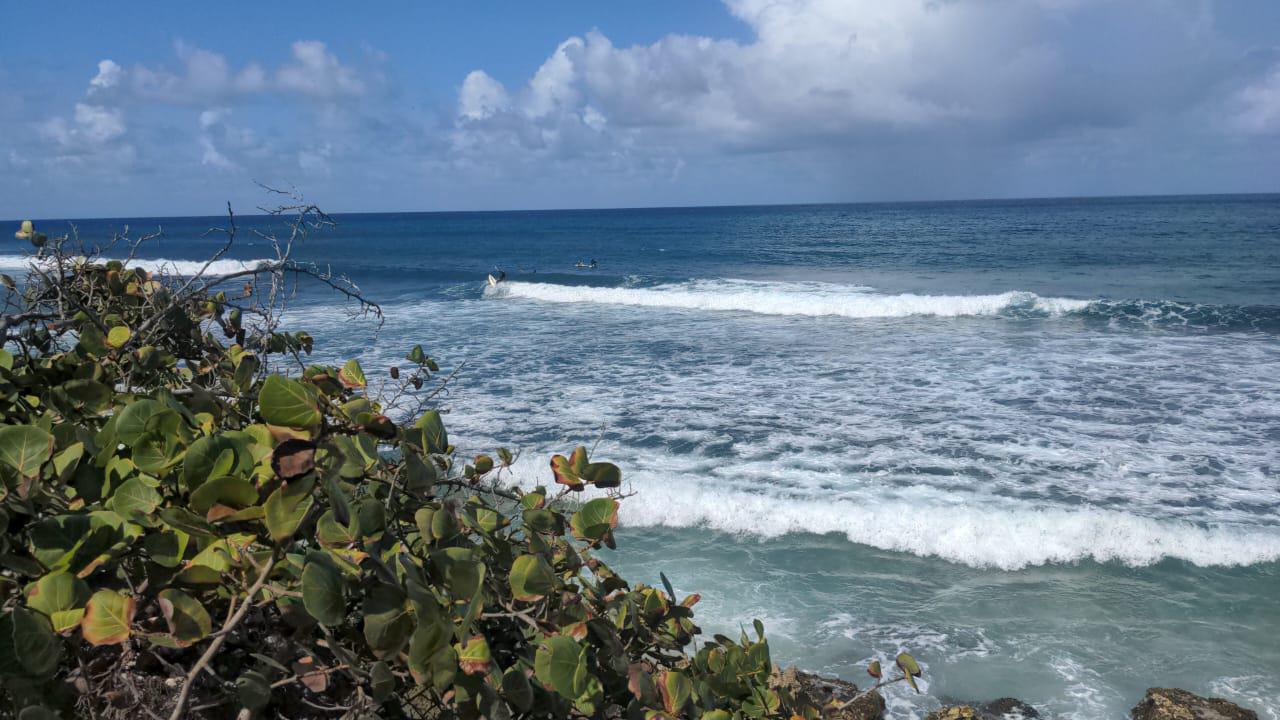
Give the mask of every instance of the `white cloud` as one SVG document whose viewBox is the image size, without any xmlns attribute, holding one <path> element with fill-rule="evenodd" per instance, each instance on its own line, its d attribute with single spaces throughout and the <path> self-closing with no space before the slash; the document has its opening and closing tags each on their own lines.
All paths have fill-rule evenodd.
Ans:
<svg viewBox="0 0 1280 720">
<path fill-rule="evenodd" d="M 1124 124 L 1145 113 L 1174 109 L 1186 99 L 1185 83 L 1170 82 L 1171 70 L 1204 44 L 1205 18 L 1199 9 L 1146 0 L 1122 6 L 1091 0 L 1043 0 L 1021 3 L 854 0 L 724 0 L 730 11 L 752 29 L 754 38 L 747 42 L 671 34 L 647 45 L 619 47 L 598 31 L 562 41 L 523 87 L 509 93 L 479 69 L 467 77 L 460 92 L 455 149 L 516 148 L 532 154 L 606 153 L 600 141 L 588 140 L 581 130 L 590 130 L 622 153 L 688 153 L 838 150 L 923 138 L 1052 137 L 1061 132 Z M 1075 19 L 1096 12 L 1110 23 L 1112 35 L 1098 40 L 1087 34 L 1098 18 Z M 1161 38 L 1142 47 L 1146 56 L 1130 57 L 1139 32 Z M 1094 56 L 1107 54 L 1122 56 L 1110 64 Z M 518 114 L 496 112 L 509 104 Z"/>
<path fill-rule="evenodd" d="M 142 99 L 175 104 L 229 103 L 238 99 L 272 92 L 297 94 L 323 100 L 362 95 L 379 79 L 342 63 L 321 41 L 296 41 L 291 46 L 292 60 L 270 71 L 257 62 L 248 62 L 236 69 L 223 54 L 179 42 L 174 45 L 181 67 L 176 71 L 164 66 L 150 67 L 139 64 L 126 69 L 110 60 L 100 61 L 98 75 L 90 81 L 90 93 L 118 87 Z"/>
<path fill-rule="evenodd" d="M 318 146 L 304 149 L 299 151 L 297 160 L 300 169 L 307 174 L 319 176 L 328 176 L 330 172 L 330 160 L 333 154 L 332 144 L 324 143 Z"/>
<path fill-rule="evenodd" d="M 120 82 L 123 71 L 121 67 L 113 61 L 109 59 L 104 59 L 98 63 L 98 72 L 96 76 L 90 80 L 89 94 L 91 94 L 116 87 Z"/>
<path fill-rule="evenodd" d="M 124 135 L 126 130 L 123 113 L 120 109 L 82 103 L 76 103 L 72 122 L 59 116 L 46 121 L 39 127 L 43 135 L 65 149 L 83 151 L 101 146 Z"/>
<path fill-rule="evenodd" d="M 366 89 L 366 84 L 352 68 L 343 65 L 327 48 L 324 42 L 317 41 L 296 41 L 291 46 L 294 62 L 277 69 L 276 82 L 280 88 L 320 98 L 330 98 L 362 95 Z"/>
<path fill-rule="evenodd" d="M 1280 65 L 1277 65 L 1261 79 L 1241 90 L 1237 97 L 1237 110 L 1231 123 L 1236 129 L 1252 134 L 1280 133 Z"/>
<path fill-rule="evenodd" d="M 138 65 L 120 72 L 128 81 L 129 90 L 144 99 L 179 104 L 197 103 L 201 104 L 213 101 L 226 101 L 237 96 L 261 92 L 267 88 L 264 70 L 252 62 L 234 72 L 226 58 L 221 54 L 179 42 L 176 46 L 177 54 L 183 65 L 182 72 L 175 73 L 164 67 L 154 68 Z"/>
<path fill-rule="evenodd" d="M 510 104 L 510 97 L 502 84 L 482 71 L 476 70 L 467 75 L 459 91 L 458 108 L 459 116 L 473 120 L 484 119 L 508 108 Z"/>
</svg>

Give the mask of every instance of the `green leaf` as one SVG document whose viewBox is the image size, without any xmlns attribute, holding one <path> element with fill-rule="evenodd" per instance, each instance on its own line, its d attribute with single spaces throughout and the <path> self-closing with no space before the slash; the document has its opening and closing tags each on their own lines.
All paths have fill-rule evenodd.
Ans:
<svg viewBox="0 0 1280 720">
<path fill-rule="evenodd" d="M 172 636 L 185 645 L 189 645 L 205 638 L 212 632 L 212 619 L 199 601 L 182 591 L 171 588 L 167 588 L 159 593 L 158 602 Z"/>
<path fill-rule="evenodd" d="M 271 375 L 263 382 L 259 395 L 259 411 L 264 421 L 271 425 L 303 429 L 309 429 L 317 426 L 321 423 L 322 417 L 317 405 L 318 394 L 315 389 L 298 381 L 278 375 Z"/>
<path fill-rule="evenodd" d="M 503 697 L 513 706 L 522 712 L 528 712 L 533 703 L 533 692 L 532 687 L 523 669 L 518 665 L 513 665 L 504 671 L 501 684 Z"/>
<path fill-rule="evenodd" d="M 443 611 L 432 599 L 425 602 L 415 601 L 417 625 L 410 641 L 409 656 L 409 669 L 418 679 L 432 674 L 432 660 L 446 653 L 441 652 L 448 649 L 454 630 L 453 623 L 443 615 Z"/>
<path fill-rule="evenodd" d="M 84 613 L 84 608 L 90 597 L 90 587 L 81 579 L 68 572 L 59 571 L 45 575 L 31 585 L 27 591 L 27 606 L 49 617 L 55 632 L 62 632 L 78 625 Z"/>
<path fill-rule="evenodd" d="M 115 429 L 117 441 L 132 448 L 138 441 L 148 434 L 153 418 L 174 412 L 159 401 L 148 399 L 138 399 L 130 403 L 116 416 Z"/>
<path fill-rule="evenodd" d="M 526 555 L 515 558 L 509 576 L 510 585 L 514 599 L 522 601 L 537 601 L 554 590 L 556 577 L 552 568 L 541 555 Z"/>
<path fill-rule="evenodd" d="M 115 326 L 108 331 L 107 338 L 107 342 L 108 346 L 114 349 L 118 349 L 124 346 L 128 342 L 132 335 L 131 330 L 125 326 Z"/>
<path fill-rule="evenodd" d="M 212 537 L 216 534 L 213 526 L 204 519 L 183 508 L 170 506 L 161 510 L 159 514 L 161 520 L 170 527 L 188 534 L 204 537 Z"/>
<path fill-rule="evenodd" d="M 194 490 L 210 478 L 225 475 L 239 475 L 252 467 L 252 460 L 249 456 L 247 444 L 238 438 L 224 434 L 220 434 L 198 438 L 193 442 L 187 450 L 183 463 L 183 481 L 189 490 Z M 224 453 L 230 453 L 228 460 L 222 460 Z"/>
<path fill-rule="evenodd" d="M 621 487 L 621 471 L 615 464 L 606 462 L 597 462 L 588 464 L 581 476 L 583 480 L 600 489 Z"/>
<path fill-rule="evenodd" d="M 135 600 L 112 590 L 99 590 L 89 600 L 80 626 L 85 640 L 94 645 L 117 644 L 124 642 L 130 635 L 130 628 L 136 607 Z"/>
<path fill-rule="evenodd" d="M 579 667 L 585 667 L 585 648 L 568 636 L 555 636 L 545 639 L 539 646 L 535 655 L 535 674 L 539 681 L 564 697 L 574 701 L 582 693 L 585 683 L 580 680 Z"/>
<path fill-rule="evenodd" d="M 915 658 L 906 652 L 898 654 L 895 661 L 910 686 L 918 693 L 919 691 L 915 678 L 921 676 L 922 672 Z"/>
<path fill-rule="evenodd" d="M 344 364 L 343 368 L 339 370 L 338 377 L 340 382 L 349 389 L 362 388 L 366 387 L 367 383 L 365 375 L 358 361 L 351 359 Z"/>
<path fill-rule="evenodd" d="M 378 661 L 373 664 L 370 669 L 370 687 L 372 696 L 376 702 L 383 702 L 392 695 L 396 687 L 396 679 L 386 662 Z"/>
<path fill-rule="evenodd" d="M 330 509 L 320 516 L 316 525 L 317 538 L 321 545 L 328 547 L 351 547 L 359 538 L 354 522 L 344 525 L 337 520 L 334 510 Z"/>
<path fill-rule="evenodd" d="M 561 517 L 552 510 L 541 508 L 524 510 L 522 516 L 525 527 L 535 532 L 558 535 L 562 533 L 562 526 Z"/>
<path fill-rule="evenodd" d="M 52 457 L 55 440 L 53 436 L 41 428 L 30 425 L 7 425 L 0 428 L 0 462 L 12 469 L 20 476 L 26 478 L 37 478 L 40 474 L 41 466 Z"/>
<path fill-rule="evenodd" d="M 53 674 L 57 668 L 61 653 L 61 645 L 47 617 L 22 607 L 15 607 L 10 614 L 13 647 L 16 658 L 30 675 L 44 677 Z"/>
<path fill-rule="evenodd" d="M 433 410 L 424 413 L 414 426 L 421 432 L 422 447 L 429 453 L 436 454 L 446 453 L 448 446 L 448 436 L 439 411 Z"/>
<path fill-rule="evenodd" d="M 146 535 L 143 541 L 143 545 L 152 561 L 163 567 L 174 568 L 178 566 L 184 558 L 190 537 L 186 532 L 161 528 Z"/>
<path fill-rule="evenodd" d="M 574 535 L 580 539 L 594 541 L 604 539 L 617 525 L 617 517 L 618 505 L 617 501 L 611 498 L 596 498 L 583 505 L 581 509 L 571 517 L 570 524 Z"/>
<path fill-rule="evenodd" d="M 466 675 L 475 675 L 486 676 L 492 668 L 492 655 L 486 639 L 480 635 L 470 637 L 467 643 L 458 649 L 458 660 L 460 668 Z"/>
<path fill-rule="evenodd" d="M 264 505 L 264 521 L 273 540 L 281 544 L 293 536 L 314 504 L 311 492 L 315 484 L 315 477 L 311 475 L 283 484 L 270 495 Z"/>
<path fill-rule="evenodd" d="M 258 490 L 246 480 L 237 477 L 225 476 L 210 480 L 200 485 L 189 497 L 189 506 L 198 513 L 204 514 L 217 503 L 235 508 L 243 508 L 256 504 L 259 496 Z"/>
<path fill-rule="evenodd" d="M 80 406 L 95 413 L 107 407 L 113 395 L 112 388 L 103 383 L 90 379 L 74 379 L 62 384 L 61 389 L 65 395 Z"/>
<path fill-rule="evenodd" d="M 693 686 L 691 680 L 682 672 L 674 670 L 669 670 L 662 673 L 658 685 L 666 711 L 674 716 L 680 716 L 685 706 L 688 702 L 692 694 Z"/>
<path fill-rule="evenodd" d="M 112 495 L 107 504 L 108 508 L 123 515 L 134 513 L 145 515 L 149 515 L 155 511 L 164 500 L 159 493 L 140 478 L 134 477 L 122 484 Z"/>
<path fill-rule="evenodd" d="M 258 671 L 252 670 L 246 672 L 236 679 L 235 684 L 238 698 L 243 706 L 251 710 L 259 710 L 267 706 L 271 699 L 271 686 L 266 677 Z"/>
<path fill-rule="evenodd" d="M 364 623 L 364 636 L 371 650 L 379 657 L 391 657 L 398 653 L 409 638 L 414 626 L 413 619 L 408 613 L 407 600 L 400 588 L 386 583 L 379 583 L 374 585 L 366 597 L 363 605 Z"/>
<path fill-rule="evenodd" d="M 341 574 L 330 559 L 321 553 L 313 552 L 309 555 L 302 574 L 301 585 L 304 606 L 308 613 L 322 624 L 332 626 L 341 624 L 346 619 L 346 607 Z"/>
</svg>

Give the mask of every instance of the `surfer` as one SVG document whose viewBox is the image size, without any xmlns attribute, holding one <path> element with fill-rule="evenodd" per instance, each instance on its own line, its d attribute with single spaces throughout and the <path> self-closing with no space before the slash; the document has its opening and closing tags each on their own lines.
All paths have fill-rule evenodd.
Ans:
<svg viewBox="0 0 1280 720">
<path fill-rule="evenodd" d="M 494 272 L 488 275 L 488 282 L 490 286 L 495 286 L 502 282 L 506 279 L 506 272 L 495 267 Z"/>
</svg>

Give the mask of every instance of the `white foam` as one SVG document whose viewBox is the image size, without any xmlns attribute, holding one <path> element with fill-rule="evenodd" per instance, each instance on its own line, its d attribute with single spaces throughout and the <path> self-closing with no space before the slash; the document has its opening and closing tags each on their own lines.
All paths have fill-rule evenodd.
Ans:
<svg viewBox="0 0 1280 720">
<path fill-rule="evenodd" d="M 710 476 L 700 480 L 694 472 L 656 476 L 643 474 L 628 477 L 635 495 L 622 501 L 619 521 L 625 526 L 699 527 L 769 539 L 791 533 L 840 534 L 855 543 L 892 551 L 935 557 L 977 568 L 1020 569 L 1026 567 L 1091 560 L 1144 567 L 1171 558 L 1202 566 L 1244 566 L 1280 559 L 1280 528 L 1221 524 L 1205 525 L 1175 519 L 1151 518 L 1116 510 L 1093 508 L 1069 509 L 970 497 L 958 503 L 942 494 L 913 488 L 906 497 L 879 499 L 876 493 L 830 493 L 830 497 L 782 495 L 774 491 L 746 492 L 726 487 Z M 526 455 L 514 468 L 516 483 L 526 487 L 550 482 L 539 462 Z"/>
<path fill-rule="evenodd" d="M 585 303 L 716 311 L 739 311 L 771 315 L 832 316 L 868 318 L 918 316 L 952 317 L 994 315 L 1013 310 L 1057 315 L 1086 308 L 1090 301 L 1064 298 L 1045 298 L 1029 292 L 1013 291 L 990 295 L 944 295 L 880 294 L 867 287 L 821 283 L 757 282 L 734 280 L 715 280 L 662 285 L 648 288 L 575 286 L 543 283 L 510 282 L 486 289 L 486 296 L 493 298 L 520 298 L 559 303 Z"/>
<path fill-rule="evenodd" d="M 155 259 L 135 258 L 127 261 L 121 257 L 121 262 L 125 262 L 128 267 L 142 268 L 149 271 L 187 277 L 197 274 L 203 269 L 206 276 L 214 276 L 255 269 L 274 260 L 265 258 L 248 260 L 220 259 L 213 262 L 205 270 L 205 261 L 174 260 L 161 258 Z M 30 269 L 33 262 L 38 262 L 32 255 L 0 255 L 0 270 L 24 272 Z M 101 262 L 108 261 L 112 258 L 101 258 Z"/>
</svg>

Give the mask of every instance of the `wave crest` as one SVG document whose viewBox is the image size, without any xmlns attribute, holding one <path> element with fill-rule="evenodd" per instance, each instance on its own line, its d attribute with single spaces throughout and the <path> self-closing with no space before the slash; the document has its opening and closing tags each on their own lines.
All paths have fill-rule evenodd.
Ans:
<svg viewBox="0 0 1280 720">
<path fill-rule="evenodd" d="M 973 567 L 1008 570 L 1089 560 L 1145 567 L 1172 558 L 1203 566 L 1244 566 L 1280 560 L 1280 533 L 1259 528 L 1223 525 L 1203 526 L 1185 521 L 1148 518 L 1113 510 L 993 507 L 976 504 L 927 504 L 873 500 L 860 502 L 783 499 L 769 494 L 722 493 L 646 482 L 637 494 L 621 504 L 620 522 L 634 526 L 702 527 L 720 531 L 769 538 L 792 533 L 841 534 L 853 543 L 920 556 L 930 556 Z"/>
<path fill-rule="evenodd" d="M 127 261 L 119 259 L 130 267 L 141 268 L 151 272 L 158 272 L 173 275 L 188 277 L 199 273 L 205 265 L 205 261 L 176 260 L 160 258 L 155 259 L 136 258 Z M 255 269 L 274 260 L 267 258 L 258 258 L 247 260 L 220 259 L 211 263 L 205 271 L 205 275 L 219 275 Z M 0 270 L 24 272 L 30 269 L 33 262 L 37 260 L 34 256 L 24 255 L 0 255 Z M 107 262 L 113 258 L 101 258 L 100 262 Z"/>
<path fill-rule="evenodd" d="M 717 311 L 738 311 L 769 315 L 834 316 L 853 318 L 881 318 L 919 316 L 952 317 L 1016 314 L 1052 316 L 1082 310 L 1089 305 L 1089 301 L 1064 298 L 1045 298 L 1030 292 L 1016 291 L 987 295 L 953 295 L 881 294 L 868 287 L 831 285 L 822 283 L 789 283 L 730 281 L 696 281 L 648 288 L 579 286 L 542 283 L 510 282 L 486 289 L 486 296 L 519 298 L 562 303 L 586 303 Z"/>
</svg>

